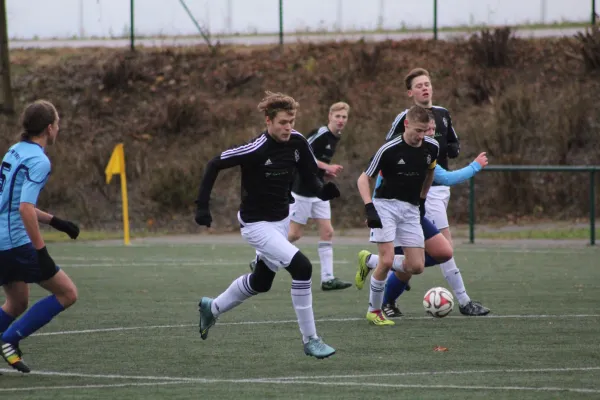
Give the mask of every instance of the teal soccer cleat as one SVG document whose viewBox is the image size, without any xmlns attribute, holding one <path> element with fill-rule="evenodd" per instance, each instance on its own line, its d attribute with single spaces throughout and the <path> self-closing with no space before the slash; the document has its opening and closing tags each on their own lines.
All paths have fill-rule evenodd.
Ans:
<svg viewBox="0 0 600 400">
<path fill-rule="evenodd" d="M 199 304 L 200 319 L 199 326 L 199 331 L 202 339 L 205 340 L 208 335 L 208 330 L 216 323 L 217 319 L 213 314 L 211 310 L 213 299 L 208 297 L 203 297 Z"/>
<path fill-rule="evenodd" d="M 335 354 L 336 350 L 330 346 L 324 343 L 321 338 L 317 337 L 318 338 L 311 338 L 308 343 L 304 343 L 304 350 L 306 355 L 314 357 L 318 359 L 323 359 L 331 356 Z"/>
</svg>

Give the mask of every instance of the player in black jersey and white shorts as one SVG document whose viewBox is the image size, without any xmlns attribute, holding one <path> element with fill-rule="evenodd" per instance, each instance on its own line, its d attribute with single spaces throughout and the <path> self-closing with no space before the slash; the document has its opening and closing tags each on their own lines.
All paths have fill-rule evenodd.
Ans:
<svg viewBox="0 0 600 400">
<path fill-rule="evenodd" d="M 321 265 L 321 290 L 337 290 L 349 288 L 352 283 L 341 281 L 333 275 L 333 253 L 332 240 L 334 232 L 331 221 L 331 209 L 330 202 L 319 199 L 311 188 L 306 185 L 303 180 L 297 178 L 294 182 L 292 193 L 295 201 L 290 207 L 290 230 L 288 238 L 293 243 L 303 236 L 303 230 L 309 219 L 314 219 L 318 227 L 319 235 L 318 252 Z M 317 160 L 318 165 L 320 169 L 319 176 L 323 181 L 327 178 L 335 178 L 343 169 L 342 165 L 330 164 L 342 136 L 342 131 L 348 121 L 349 105 L 343 102 L 337 102 L 330 107 L 327 125 L 319 127 L 308 134 L 307 139 Z"/>
<path fill-rule="evenodd" d="M 269 291 L 277 271 L 285 268 L 292 276 L 291 295 L 304 345 L 304 353 L 319 358 L 325 358 L 334 354 L 336 350 L 323 342 L 317 334 L 312 306 L 312 292 L 311 288 L 312 266 L 307 257 L 288 241 L 290 189 L 297 172 L 307 186 L 322 200 L 326 201 L 339 196 L 339 190 L 332 182 L 324 184 L 318 177 L 319 169 L 310 146 L 304 136 L 293 129 L 298 104 L 294 99 L 284 94 L 267 92 L 267 96 L 260 102 L 258 108 L 265 116 L 267 129 L 248 143 L 225 151 L 211 160 L 207 165 L 199 191 L 195 221 L 200 225 L 210 227 L 212 220 L 209 208 L 210 195 L 219 171 L 223 169 L 241 166 L 241 202 L 238 214 L 242 237 L 256 250 L 257 262 L 253 271 L 236 279 L 225 291 L 215 298 L 203 297 L 200 302 L 200 332 L 202 339 L 206 339 L 210 328 L 215 324 L 219 315 L 228 311 L 255 295 Z"/>
<path fill-rule="evenodd" d="M 405 78 L 405 84 L 408 91 L 408 96 L 412 98 L 417 106 L 430 110 L 434 115 L 436 128 L 434 138 L 440 144 L 440 152 L 438 163 L 442 168 L 448 170 L 448 159 L 458 157 L 460 149 L 459 140 L 453 126 L 449 111 L 442 107 L 432 105 L 433 89 L 428 71 L 422 68 L 415 68 Z M 486 315 L 491 311 L 478 302 L 470 299 L 465 288 L 461 273 L 452 257 L 449 261 L 440 264 L 440 268 L 445 278 L 452 289 L 459 303 L 459 310 L 463 315 L 474 316 L 481 316 Z M 445 238 L 452 244 L 452 240 L 447 214 L 447 209 L 450 196 L 450 187 L 434 183 L 429 191 L 426 202 L 427 218 L 437 227 Z M 408 109 L 398 115 L 394 121 L 391 128 L 385 137 L 388 141 L 403 134 L 404 130 L 404 122 Z"/>
<path fill-rule="evenodd" d="M 405 134 L 385 143 L 372 158 L 366 171 L 362 173 L 357 182 L 358 188 L 365 205 L 368 227 L 371 228 L 370 241 L 378 244 L 379 262 L 371 277 L 369 307 L 366 317 L 369 322 L 380 326 L 395 324 L 381 312 L 386 278 L 393 264 L 395 243 L 403 248 L 405 258 L 400 271 L 418 275 L 423 272 L 425 262 L 423 230 L 420 221 L 425 212 L 425 199 L 433 181 L 434 172 L 439 152 L 439 145 L 436 140 L 425 136 L 429 128 L 429 115 L 424 108 L 413 106 L 407 113 L 403 123 L 405 127 Z M 377 177 L 380 171 L 384 181 L 376 190 L 372 200 L 370 180 Z"/>
<path fill-rule="evenodd" d="M 332 240 L 334 231 L 331 222 L 331 207 L 329 201 L 324 201 L 318 198 L 313 188 L 307 186 L 297 174 L 292 189 L 294 201 L 290 206 L 290 230 L 288 234 L 288 240 L 293 243 L 300 239 L 304 233 L 304 227 L 311 218 L 317 223 L 319 235 L 318 252 L 321 265 L 321 289 L 325 291 L 345 289 L 353 285 L 335 277 L 333 273 L 333 251 Z M 328 124 L 313 130 L 307 135 L 307 139 L 317 160 L 317 164 L 320 170 L 318 175 L 323 183 L 327 179 L 335 178 L 343 169 L 342 165 L 330 164 L 341 138 L 342 131 L 348 121 L 349 105 L 344 102 L 337 102 L 330 107 Z M 256 261 L 252 261 L 249 269 L 254 270 Z"/>
</svg>

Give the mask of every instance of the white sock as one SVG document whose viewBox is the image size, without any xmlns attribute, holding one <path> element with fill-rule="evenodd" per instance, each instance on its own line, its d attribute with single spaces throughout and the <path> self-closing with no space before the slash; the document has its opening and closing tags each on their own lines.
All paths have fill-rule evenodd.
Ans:
<svg viewBox="0 0 600 400">
<path fill-rule="evenodd" d="M 375 269 L 377 265 L 379 259 L 378 255 L 374 254 L 372 254 L 367 257 L 366 264 L 368 269 Z"/>
<path fill-rule="evenodd" d="M 399 272 L 406 272 L 404 268 L 404 262 L 405 256 L 403 255 L 395 255 L 393 261 L 392 270 Z"/>
<path fill-rule="evenodd" d="M 217 317 L 222 313 L 227 312 L 242 303 L 242 302 L 258 293 L 251 288 L 249 280 L 250 273 L 237 278 L 223 293 L 221 293 L 218 297 L 214 299 L 211 306 L 211 310 L 214 316 Z"/>
<path fill-rule="evenodd" d="M 309 339 L 317 336 L 312 305 L 312 301 L 311 280 L 306 281 L 292 280 L 291 294 L 293 306 L 296 313 L 299 327 L 303 338 L 303 342 L 308 343 Z"/>
<path fill-rule="evenodd" d="M 371 312 L 378 310 L 381 310 L 383 301 L 385 284 L 386 280 L 380 281 L 371 276 L 370 293 L 369 303 L 369 307 L 368 311 Z"/>
<path fill-rule="evenodd" d="M 452 289 L 460 305 L 463 306 L 470 302 L 470 298 L 467 293 L 464 284 L 461 274 L 453 258 L 448 261 L 439 265 L 445 278 Z"/>
<path fill-rule="evenodd" d="M 399 272 L 405 272 L 403 265 L 403 260 L 404 262 L 405 256 L 403 255 L 395 255 L 393 261 L 392 270 Z M 368 258 L 367 262 L 366 264 L 369 269 L 375 269 L 379 260 L 379 256 L 374 254 L 371 254 Z"/>
<path fill-rule="evenodd" d="M 318 246 L 318 252 L 321 264 L 321 283 L 328 281 L 334 278 L 333 271 L 333 250 L 331 241 L 319 241 Z"/>
</svg>

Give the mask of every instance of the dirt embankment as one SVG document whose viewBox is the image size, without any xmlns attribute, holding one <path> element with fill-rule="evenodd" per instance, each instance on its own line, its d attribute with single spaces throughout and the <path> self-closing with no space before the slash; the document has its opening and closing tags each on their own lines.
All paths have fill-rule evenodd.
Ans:
<svg viewBox="0 0 600 400">
<path fill-rule="evenodd" d="M 409 69 L 420 66 L 431 70 L 436 103 L 449 108 L 462 143 L 461 156 L 450 164 L 453 169 L 464 166 L 481 151 L 487 151 L 492 164 L 600 165 L 600 34 L 582 38 L 531 40 L 512 39 L 500 30 L 482 38 L 459 42 L 407 41 L 402 42 L 309 44 L 287 47 L 283 53 L 273 48 L 162 49 L 142 50 L 134 54 L 112 49 L 15 51 L 11 53 L 14 87 L 19 111 L 26 102 L 47 97 L 58 106 L 62 121 L 60 143 L 47 151 L 53 163 L 53 174 L 40 199 L 40 206 L 77 220 L 88 228 L 120 227 L 119 183 L 105 184 L 104 169 L 115 143 L 125 142 L 132 226 L 139 229 L 148 227 L 181 231 L 196 230 L 192 220 L 195 195 L 205 162 L 221 150 L 249 139 L 262 130 L 262 117 L 255 108 L 265 90 L 288 92 L 302 104 L 296 128 L 303 133 L 325 122 L 329 104 L 343 99 L 352 105 L 350 120 L 335 160 L 346 168 L 338 180 L 344 199 L 332 203 L 336 227 L 362 226 L 363 210 L 354 182 L 382 141 L 395 115 L 409 105 L 402 79 Z M 476 178 L 477 214 L 480 220 L 551 217 L 567 220 L 587 215 L 589 176 L 579 173 L 483 173 Z M 219 178 L 213 194 L 213 216 L 219 229 L 235 228 L 239 193 L 238 171 L 224 171 Z M 454 221 L 466 221 L 468 185 L 453 188 L 449 214 Z M 4 116 L 0 118 L 2 153 L 18 133 L 17 119 Z"/>
</svg>

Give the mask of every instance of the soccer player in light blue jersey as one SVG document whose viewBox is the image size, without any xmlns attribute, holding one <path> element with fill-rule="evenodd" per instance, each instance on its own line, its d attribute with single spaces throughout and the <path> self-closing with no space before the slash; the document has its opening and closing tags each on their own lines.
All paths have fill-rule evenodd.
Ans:
<svg viewBox="0 0 600 400">
<path fill-rule="evenodd" d="M 392 271 L 386 281 L 382 311 L 388 318 L 401 317 L 402 313 L 395 302 L 405 290 L 410 290 L 409 282 L 411 275 L 405 272 L 397 271 L 402 265 L 404 258 L 402 247 L 396 245 Z M 452 246 L 444 237 L 431 221 L 426 218 L 422 218 L 421 223 L 423 229 L 425 241 L 425 267 L 435 266 L 452 258 Z M 485 153 L 480 153 L 473 162 L 461 169 L 454 171 L 448 171 L 438 164 L 434 171 L 434 182 L 447 186 L 457 185 L 471 178 L 489 163 Z M 377 266 L 378 256 L 363 249 L 359 254 L 359 263 L 355 281 L 357 288 L 361 289 L 369 272 Z M 432 136 L 435 129 L 435 121 L 430 119 L 430 129 L 426 135 Z M 383 177 L 377 176 L 376 189 L 382 182 Z"/>
<path fill-rule="evenodd" d="M 40 231 L 39 223 L 48 224 L 56 229 L 66 233 L 74 240 L 79 234 L 79 227 L 72 222 L 60 219 L 36 208 L 39 194 L 48 179 L 51 169 L 51 165 L 44 149 L 55 142 L 59 131 L 59 116 L 53 104 L 44 100 L 39 100 L 26 107 L 21 118 L 23 130 L 20 141 L 8 149 L 2 161 L 0 175 L 0 283 L 4 290 L 6 299 L 0 310 L 0 353 L 7 363 L 19 371 L 26 373 L 30 370 L 23 360 L 19 345 L 20 341 L 50 322 L 55 316 L 75 303 L 77 299 L 77 290 L 71 279 L 54 262 L 49 254 Z M 27 311 L 29 296 L 29 283 L 37 283 L 52 294 L 40 300 Z"/>
</svg>

